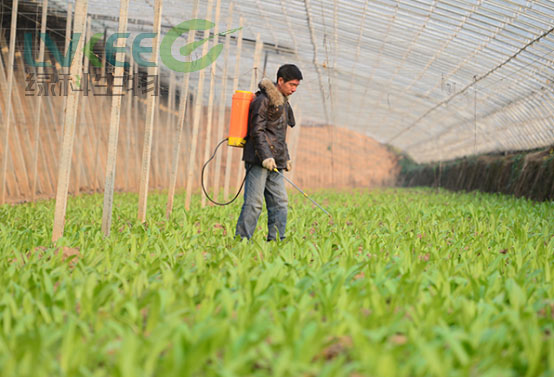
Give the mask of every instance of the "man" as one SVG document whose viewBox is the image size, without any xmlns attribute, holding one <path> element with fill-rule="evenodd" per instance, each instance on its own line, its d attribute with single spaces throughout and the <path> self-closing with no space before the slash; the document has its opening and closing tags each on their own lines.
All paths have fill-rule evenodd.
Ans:
<svg viewBox="0 0 554 378">
<path fill-rule="evenodd" d="M 236 227 L 236 236 L 249 239 L 252 237 L 265 200 L 268 213 L 268 241 L 285 238 L 288 199 L 283 178 L 276 170 L 291 170 L 291 163 L 286 142 L 287 125 L 294 127 L 295 123 L 293 112 L 287 98 L 294 93 L 303 78 L 300 70 L 295 65 L 287 64 L 280 67 L 277 73 L 277 83 L 265 78 L 259 84 L 259 89 L 249 108 L 248 134 L 243 154 L 247 174 L 245 183 L 244 202 Z"/>
</svg>

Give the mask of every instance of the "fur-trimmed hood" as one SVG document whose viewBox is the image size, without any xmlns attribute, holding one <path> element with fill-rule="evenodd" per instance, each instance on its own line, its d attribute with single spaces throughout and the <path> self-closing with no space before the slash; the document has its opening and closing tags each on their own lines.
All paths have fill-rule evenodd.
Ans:
<svg viewBox="0 0 554 378">
<path fill-rule="evenodd" d="M 283 95 L 272 81 L 269 78 L 265 78 L 260 81 L 259 86 L 260 90 L 264 91 L 268 98 L 271 104 L 277 107 L 283 105 L 287 101 L 287 97 Z"/>
</svg>

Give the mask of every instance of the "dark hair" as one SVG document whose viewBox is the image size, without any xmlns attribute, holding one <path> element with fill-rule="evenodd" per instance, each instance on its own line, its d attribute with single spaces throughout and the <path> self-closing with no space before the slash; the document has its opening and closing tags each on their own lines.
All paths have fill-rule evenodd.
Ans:
<svg viewBox="0 0 554 378">
<path fill-rule="evenodd" d="M 286 64 L 281 66 L 278 70 L 277 75 L 277 80 L 281 77 L 283 78 L 285 82 L 287 82 L 291 80 L 302 80 L 303 78 L 302 74 L 298 67 L 296 65 L 292 64 Z"/>
</svg>

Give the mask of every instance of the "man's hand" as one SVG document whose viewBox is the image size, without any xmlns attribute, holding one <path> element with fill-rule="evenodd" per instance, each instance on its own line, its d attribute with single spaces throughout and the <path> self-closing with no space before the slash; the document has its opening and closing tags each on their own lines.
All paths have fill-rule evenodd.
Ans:
<svg viewBox="0 0 554 378">
<path fill-rule="evenodd" d="M 288 160 L 287 162 L 286 169 L 287 173 L 289 170 L 290 172 L 292 168 L 292 164 L 291 160 Z"/>
<path fill-rule="evenodd" d="M 277 167 L 274 158 L 268 158 L 264 160 L 263 159 L 262 166 L 270 171 L 274 171 Z"/>
</svg>

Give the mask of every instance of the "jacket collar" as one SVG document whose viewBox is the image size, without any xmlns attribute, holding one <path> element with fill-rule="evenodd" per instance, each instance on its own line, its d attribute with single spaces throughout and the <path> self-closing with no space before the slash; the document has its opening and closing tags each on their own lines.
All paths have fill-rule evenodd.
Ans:
<svg viewBox="0 0 554 378">
<path fill-rule="evenodd" d="M 281 93 L 273 82 L 269 78 L 265 78 L 261 80 L 258 86 L 268 97 L 271 104 L 278 107 L 282 105 L 286 102 L 288 98 Z"/>
</svg>

